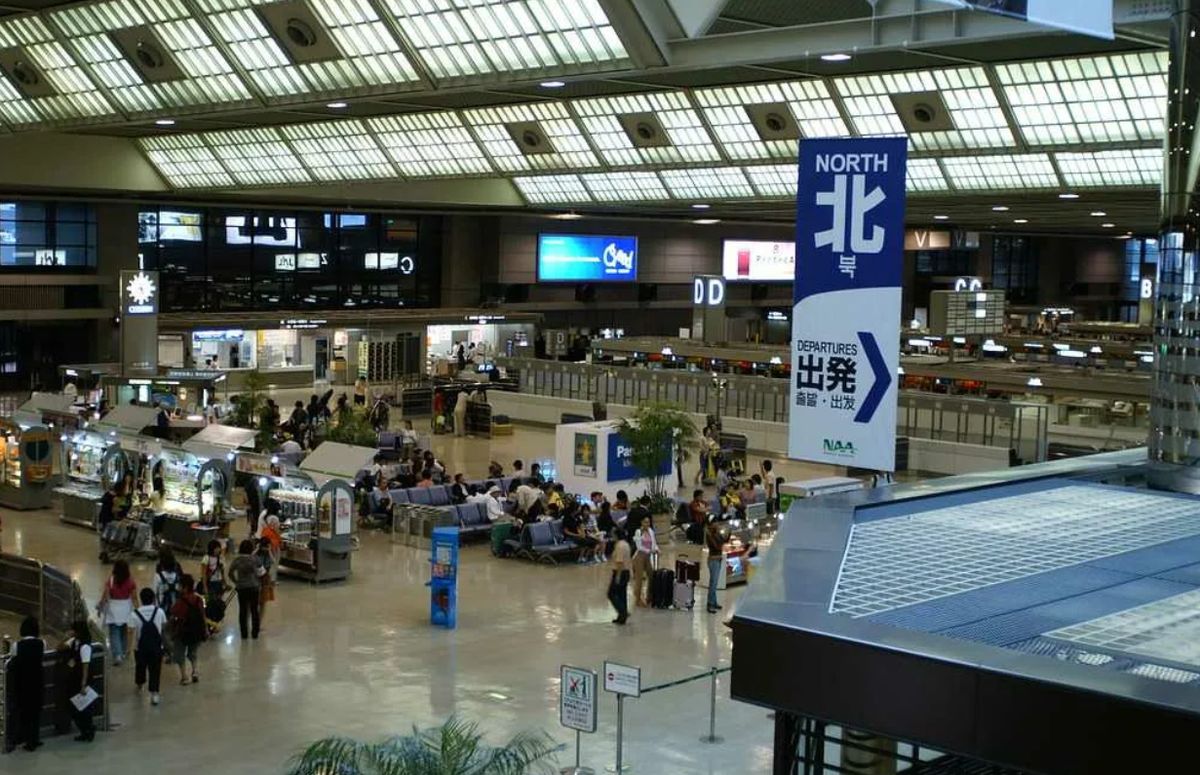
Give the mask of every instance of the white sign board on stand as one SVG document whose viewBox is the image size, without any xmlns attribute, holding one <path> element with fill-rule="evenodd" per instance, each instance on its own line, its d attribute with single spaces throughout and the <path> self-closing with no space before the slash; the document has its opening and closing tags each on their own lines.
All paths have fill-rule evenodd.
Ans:
<svg viewBox="0 0 1200 775">
<path fill-rule="evenodd" d="M 596 672 L 582 668 L 563 665 L 561 669 L 560 696 L 560 722 L 562 726 L 580 732 L 595 733 L 597 726 L 597 677 Z"/>
<path fill-rule="evenodd" d="M 640 683 L 640 668 L 628 666 L 606 661 L 604 665 L 604 690 L 611 693 L 634 697 L 640 697 L 641 688 Z"/>
</svg>

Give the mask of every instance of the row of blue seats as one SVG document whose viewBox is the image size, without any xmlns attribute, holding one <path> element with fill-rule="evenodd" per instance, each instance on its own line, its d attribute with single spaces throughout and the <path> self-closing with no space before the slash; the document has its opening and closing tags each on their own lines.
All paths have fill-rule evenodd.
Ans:
<svg viewBox="0 0 1200 775">
<path fill-rule="evenodd" d="M 432 506 L 452 506 L 451 485 L 434 485 L 429 487 L 418 487 L 403 489 L 393 489 L 389 491 L 394 504 L 412 504 Z M 493 480 L 496 485 L 501 488 L 502 492 L 506 492 L 512 477 L 506 477 L 499 480 Z M 478 490 L 482 490 L 486 482 L 480 481 L 469 483 Z"/>
</svg>

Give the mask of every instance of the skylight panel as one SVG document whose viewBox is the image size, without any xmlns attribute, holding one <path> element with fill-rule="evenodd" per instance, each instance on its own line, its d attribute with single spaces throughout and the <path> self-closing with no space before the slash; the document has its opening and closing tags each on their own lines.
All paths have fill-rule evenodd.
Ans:
<svg viewBox="0 0 1200 775">
<path fill-rule="evenodd" d="M 616 69 L 628 62 L 628 53 L 597 0 L 384 0 L 387 11 L 394 16 L 412 47 L 435 78 L 444 81 L 507 73 L 549 73 L 572 69 Z"/>
<path fill-rule="evenodd" d="M 584 183 L 596 201 L 604 202 L 668 201 L 671 197 L 657 173 L 641 171 L 619 171 L 615 172 L 586 174 L 582 176 Z"/>
<path fill-rule="evenodd" d="M 1161 51 L 1095 57 L 998 65 L 996 71 L 1023 137 L 1030 145 L 1070 145 L 1082 142 L 1089 143 L 1162 140 L 1165 130 L 1167 99 L 1167 53 Z"/>
<path fill-rule="evenodd" d="M 157 0 L 153 2 L 137 2 L 133 0 L 108 0 L 100 3 L 74 6 L 51 11 L 50 18 L 62 31 L 79 58 L 127 113 L 140 113 L 209 104 L 249 102 L 252 96 L 231 66 L 180 0 Z M 187 78 L 147 84 L 108 34 L 116 30 L 152 25 L 154 33 Z"/>
<path fill-rule="evenodd" d="M 683 163 L 710 163 L 720 161 L 721 157 L 699 115 L 683 92 L 626 95 L 576 100 L 570 104 L 605 161 L 614 166 L 638 166 Z M 653 114 L 665 132 L 670 144 L 645 147 L 637 147 L 618 117 L 632 114 Z"/>
<path fill-rule="evenodd" d="M 759 196 L 766 197 L 781 197 L 796 198 L 798 191 L 798 164 L 793 164 L 776 165 L 752 166 L 744 168 L 745 173 Z"/>
<path fill-rule="evenodd" d="M 269 28 L 253 8 L 270 5 L 269 0 L 197 0 L 221 38 L 261 92 L 270 97 L 283 99 L 318 94 L 344 94 L 347 90 L 382 91 L 384 87 L 414 83 L 419 79 L 414 68 L 396 39 L 368 0 L 307 0 L 343 58 L 295 64 L 273 36 Z"/>
<path fill-rule="evenodd" d="M 907 191 L 912 192 L 937 192 L 949 190 L 949 186 L 936 159 L 909 159 L 907 163 Z"/>
<path fill-rule="evenodd" d="M 202 136 L 238 184 L 246 185 L 269 185 L 285 183 L 308 183 L 313 181 L 297 157 L 274 129 L 264 128 L 206 133 Z"/>
<path fill-rule="evenodd" d="M 741 168 L 735 167 L 723 167 L 721 168 L 679 169 L 662 170 L 660 175 L 673 198 L 694 200 L 751 198 L 756 195 Z"/>
<path fill-rule="evenodd" d="M 512 180 L 526 201 L 532 204 L 581 203 L 589 203 L 594 201 L 578 175 L 548 175 L 546 176 L 524 176 L 516 177 Z"/>
<path fill-rule="evenodd" d="M 921 151 L 956 150 L 1012 147 L 1015 141 L 998 99 L 987 80 L 986 72 L 980 67 L 961 67 L 936 70 L 912 71 L 838 78 L 834 83 L 857 130 L 862 136 L 898 136 L 908 134 L 911 149 Z M 891 96 L 936 91 L 948 110 L 954 126 L 953 130 L 908 132 L 892 101 Z"/>
<path fill-rule="evenodd" d="M 794 139 L 764 140 L 755 127 L 745 106 L 779 104 L 786 104 L 803 137 L 844 137 L 850 134 L 823 80 L 814 80 L 777 83 L 767 83 L 697 90 L 694 94 L 715 137 L 731 159 L 744 160 L 780 158 L 796 158 L 798 142 Z"/>
<path fill-rule="evenodd" d="M 138 140 L 145 154 L 171 186 L 178 188 L 205 187 L 227 187 L 235 185 L 233 180 L 199 135 L 176 135 L 143 138 Z"/>
<path fill-rule="evenodd" d="M 391 159 L 406 177 L 433 177 L 484 176 L 493 174 L 493 169 L 487 157 L 455 112 L 444 112 L 390 116 L 369 119 L 367 123 Z"/>
<path fill-rule="evenodd" d="M 396 172 L 383 151 L 361 121 L 348 120 L 281 127 L 283 134 L 313 176 L 322 181 L 388 178 L 396 177 Z"/>
<path fill-rule="evenodd" d="M 7 119 L 15 124 L 28 124 L 41 120 L 51 122 L 74 123 L 84 120 L 113 116 L 117 111 L 98 89 L 85 70 L 79 66 L 38 15 L 24 15 L 0 22 L 0 49 L 21 47 L 32 61 L 57 91 L 55 95 L 26 98 L 11 84 L 0 92 L 0 97 L 4 102 L 0 107 Z"/>
<path fill-rule="evenodd" d="M 1161 180 L 1163 157 L 1161 149 L 1099 151 L 1090 153 L 1056 153 L 1055 159 L 1067 185 L 1072 188 L 1136 186 L 1145 187 L 1159 186 Z"/>
<path fill-rule="evenodd" d="M 472 127 L 484 149 L 498 169 L 504 172 L 529 172 L 541 170 L 568 170 L 599 167 L 599 162 L 565 106 L 560 103 L 553 102 L 500 106 L 464 111 L 463 115 Z M 508 124 L 536 122 L 552 145 L 554 151 L 547 153 L 525 153 L 509 133 Z"/>
<path fill-rule="evenodd" d="M 979 156 L 971 157 L 949 157 L 941 159 L 946 171 L 956 190 L 1008 190 L 1031 189 L 1056 189 L 1062 187 L 1048 156 L 1044 154 Z"/>
</svg>

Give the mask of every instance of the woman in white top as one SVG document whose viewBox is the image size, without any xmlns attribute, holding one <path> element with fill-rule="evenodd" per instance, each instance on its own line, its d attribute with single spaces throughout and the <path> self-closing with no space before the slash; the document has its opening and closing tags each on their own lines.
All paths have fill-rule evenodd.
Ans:
<svg viewBox="0 0 1200 775">
<path fill-rule="evenodd" d="M 644 591 L 646 581 L 651 571 L 653 557 L 659 554 L 659 549 L 654 531 L 652 527 L 651 517 L 647 515 L 642 518 L 641 524 L 634 533 L 634 545 L 635 553 L 632 560 L 635 602 L 638 607 L 647 607 Z"/>
</svg>

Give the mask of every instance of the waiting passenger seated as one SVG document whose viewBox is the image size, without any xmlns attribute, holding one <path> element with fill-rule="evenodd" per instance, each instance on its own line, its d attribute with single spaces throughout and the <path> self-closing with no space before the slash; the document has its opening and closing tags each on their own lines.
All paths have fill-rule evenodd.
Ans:
<svg viewBox="0 0 1200 775">
<path fill-rule="evenodd" d="M 541 466 L 537 463 L 533 463 L 530 468 L 530 475 L 528 479 L 528 483 L 537 487 L 543 486 L 546 482 L 545 478 L 541 472 Z"/>
<path fill-rule="evenodd" d="M 450 499 L 452 504 L 462 504 L 467 502 L 467 498 L 470 493 L 469 488 L 462 473 L 456 473 L 450 489 Z"/>
<path fill-rule="evenodd" d="M 527 483 L 521 483 L 511 492 L 516 514 L 527 522 L 534 521 L 546 510 L 542 500 L 543 494 L 539 487 Z"/>
<path fill-rule="evenodd" d="M 596 536 L 588 534 L 589 511 L 585 507 L 563 516 L 563 536 L 580 548 L 579 563 L 594 562 L 602 562 L 603 552 L 603 543 Z"/>
<path fill-rule="evenodd" d="M 502 492 L 500 488 L 493 484 L 489 489 L 485 496 L 486 500 L 484 502 L 487 513 L 488 520 L 493 523 L 508 521 L 513 521 L 512 516 L 506 513 L 503 507 L 502 500 Z"/>
<path fill-rule="evenodd" d="M 420 488 L 429 488 L 433 486 L 433 474 L 431 470 L 426 469 L 421 473 L 421 478 L 417 485 Z"/>
<path fill-rule="evenodd" d="M 565 487 L 560 483 L 545 486 L 545 500 L 548 510 L 550 506 L 556 506 L 560 512 L 564 509 L 566 502 Z"/>
<path fill-rule="evenodd" d="M 392 499 L 384 481 L 380 480 L 371 494 L 371 512 L 373 516 L 390 516 L 393 504 Z"/>
<path fill-rule="evenodd" d="M 630 509 L 630 504 L 627 492 L 623 490 L 618 490 L 611 508 L 614 510 L 628 513 Z"/>
<path fill-rule="evenodd" d="M 745 507 L 734 483 L 730 482 L 724 489 L 720 498 L 721 515 L 723 519 L 730 519 L 736 517 L 740 519 L 745 516 Z"/>
<path fill-rule="evenodd" d="M 488 474 L 488 479 L 498 479 L 503 477 L 503 468 L 496 460 L 489 463 Z"/>
</svg>

